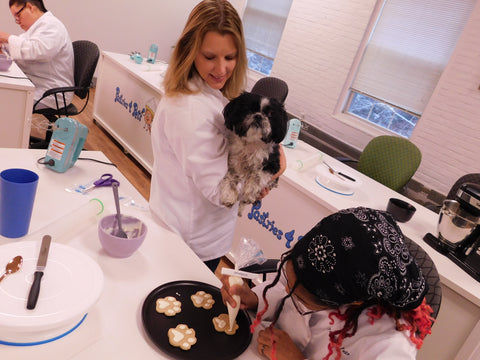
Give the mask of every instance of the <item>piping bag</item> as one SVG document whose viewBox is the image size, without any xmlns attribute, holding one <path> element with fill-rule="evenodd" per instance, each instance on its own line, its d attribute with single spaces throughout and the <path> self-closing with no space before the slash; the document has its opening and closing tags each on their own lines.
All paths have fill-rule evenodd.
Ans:
<svg viewBox="0 0 480 360">
<path fill-rule="evenodd" d="M 222 268 L 221 274 L 229 275 L 229 286 L 237 285 L 242 286 L 243 282 L 242 278 L 254 279 L 258 275 L 239 270 L 240 269 L 255 264 L 262 264 L 267 260 L 264 256 L 263 252 L 254 240 L 242 237 L 240 242 L 235 249 L 231 253 L 235 261 L 235 269 Z M 229 331 L 232 331 L 237 316 L 240 308 L 241 299 L 239 295 L 232 295 L 232 296 L 236 303 L 236 307 L 232 307 L 228 302 L 227 305 L 229 320 Z"/>
</svg>

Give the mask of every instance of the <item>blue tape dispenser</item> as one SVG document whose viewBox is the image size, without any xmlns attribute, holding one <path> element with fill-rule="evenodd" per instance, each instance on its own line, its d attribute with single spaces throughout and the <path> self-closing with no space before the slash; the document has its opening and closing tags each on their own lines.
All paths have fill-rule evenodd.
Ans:
<svg viewBox="0 0 480 360">
<path fill-rule="evenodd" d="M 288 127 L 287 134 L 284 139 L 282 143 L 285 146 L 289 148 L 293 148 L 295 147 L 300 133 L 301 127 L 301 122 L 299 119 L 293 118 L 288 121 L 287 125 Z"/>
<path fill-rule="evenodd" d="M 147 62 L 153 64 L 155 63 L 158 51 L 158 47 L 156 44 L 152 44 L 150 47 L 148 55 Z"/>
<path fill-rule="evenodd" d="M 58 119 L 55 123 L 56 128 L 52 135 L 47 151 L 44 162 L 46 166 L 55 171 L 62 173 L 64 172 L 74 165 L 82 149 L 88 134 L 88 128 L 84 125 L 69 117 L 63 117 Z"/>
</svg>

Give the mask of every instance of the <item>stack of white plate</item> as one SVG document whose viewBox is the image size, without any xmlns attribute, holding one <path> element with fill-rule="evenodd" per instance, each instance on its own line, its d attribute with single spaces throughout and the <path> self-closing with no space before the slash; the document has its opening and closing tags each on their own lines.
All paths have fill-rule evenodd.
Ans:
<svg viewBox="0 0 480 360">
<path fill-rule="evenodd" d="M 103 289 L 104 281 L 103 272 L 97 263 L 84 253 L 69 246 L 53 242 L 51 244 L 47 263 L 41 283 L 40 293 L 35 309 L 31 310 L 26 309 L 27 299 L 33 278 L 39 253 L 40 241 L 19 241 L 0 246 L 0 272 L 3 272 L 3 267 L 13 258 L 18 255 L 23 256 L 23 264 L 20 270 L 6 277 L 0 284 L 0 344 L 25 346 L 39 344 L 52 341 L 62 337 L 75 330 L 82 322 L 89 310 L 99 298 Z"/>
<path fill-rule="evenodd" d="M 321 165 L 317 165 L 315 169 L 317 174 L 315 178 L 316 183 L 322 187 L 328 190 L 341 195 L 350 196 L 354 194 L 356 189 L 361 185 L 361 181 L 355 175 L 351 168 L 347 166 L 336 169 L 335 170 L 339 171 L 355 180 L 353 181 L 349 179 L 338 174 L 332 174 L 327 166 L 323 163 L 319 164 Z"/>
</svg>

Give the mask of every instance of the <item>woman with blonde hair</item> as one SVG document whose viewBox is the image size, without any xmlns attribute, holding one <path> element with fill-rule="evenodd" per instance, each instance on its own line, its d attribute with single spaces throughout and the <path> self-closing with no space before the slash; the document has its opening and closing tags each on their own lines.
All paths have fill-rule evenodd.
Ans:
<svg viewBox="0 0 480 360">
<path fill-rule="evenodd" d="M 220 260 L 231 248 L 237 216 L 238 205 L 228 208 L 220 204 L 219 185 L 227 170 L 228 153 L 225 127 L 222 112 L 227 102 L 241 93 L 246 83 L 247 62 L 242 22 L 235 8 L 227 0 L 203 0 L 193 9 L 173 52 L 164 81 L 165 96 L 161 100 L 152 125 L 152 143 L 154 155 L 150 201 L 150 207 L 154 217 L 180 235 L 196 254 L 214 271 Z M 285 165 L 283 153 L 283 165 L 277 177 L 284 171 Z"/>
</svg>

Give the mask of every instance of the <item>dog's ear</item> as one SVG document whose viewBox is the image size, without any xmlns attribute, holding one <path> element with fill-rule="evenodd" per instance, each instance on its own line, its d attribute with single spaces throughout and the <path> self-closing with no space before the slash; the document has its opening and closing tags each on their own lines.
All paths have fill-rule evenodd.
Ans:
<svg viewBox="0 0 480 360">
<path fill-rule="evenodd" d="M 225 122 L 225 125 L 228 129 L 233 131 L 235 123 L 238 121 L 240 109 L 242 108 L 243 104 L 242 98 L 245 94 L 245 91 L 244 93 L 237 97 L 233 99 L 225 106 L 223 110 L 223 114 Z"/>
<path fill-rule="evenodd" d="M 270 118 L 272 131 L 271 138 L 276 143 L 280 143 L 285 138 L 287 131 L 287 126 L 288 118 L 287 114 L 283 105 L 275 99 L 271 98 L 270 101 L 271 110 L 271 114 Z"/>
</svg>

